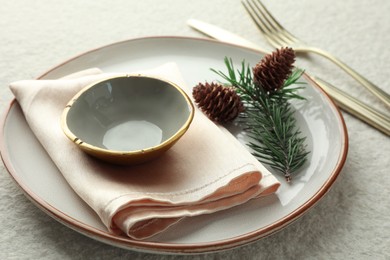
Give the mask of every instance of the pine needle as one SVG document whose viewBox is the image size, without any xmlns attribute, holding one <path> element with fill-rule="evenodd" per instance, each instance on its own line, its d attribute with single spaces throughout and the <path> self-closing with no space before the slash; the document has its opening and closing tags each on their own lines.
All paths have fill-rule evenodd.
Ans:
<svg viewBox="0 0 390 260">
<path fill-rule="evenodd" d="M 290 76 L 285 81 L 283 87 L 273 93 L 266 92 L 254 84 L 251 67 L 243 60 L 240 69 L 236 71 L 234 67 L 232 59 L 225 58 L 225 64 L 227 69 L 227 73 L 210 69 L 227 81 L 228 85 L 234 86 L 237 92 L 241 98 L 246 108 L 242 116 L 242 122 L 246 132 L 251 140 L 248 145 L 253 151 L 253 155 L 260 161 L 270 166 L 283 174 L 288 182 L 291 180 L 291 176 L 303 166 L 307 159 L 308 151 L 306 151 L 305 137 L 302 137 L 294 115 L 294 110 L 288 101 L 294 99 L 305 100 L 305 98 L 297 94 L 297 91 L 304 88 L 303 82 L 297 82 L 303 73 L 302 69 L 294 69 Z"/>
</svg>

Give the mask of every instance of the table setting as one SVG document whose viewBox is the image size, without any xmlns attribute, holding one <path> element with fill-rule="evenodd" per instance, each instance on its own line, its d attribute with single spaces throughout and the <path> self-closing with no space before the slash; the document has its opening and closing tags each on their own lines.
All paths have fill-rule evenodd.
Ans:
<svg viewBox="0 0 390 260">
<path fill-rule="evenodd" d="M 388 191 L 390 159 L 390 84 L 388 77 L 390 53 L 386 47 L 390 23 L 386 12 L 390 7 L 386 1 L 367 3 L 363 1 L 324 2 L 318 1 L 199 1 L 192 3 L 171 0 L 156 3 L 151 1 L 39 2 L 16 1 L 2 4 L 1 103 L 2 111 L 0 149 L 2 161 L 1 188 L 1 259 L 236 259 L 242 257 L 246 259 L 387 259 L 390 255 L 389 244 L 390 228 Z"/>
</svg>

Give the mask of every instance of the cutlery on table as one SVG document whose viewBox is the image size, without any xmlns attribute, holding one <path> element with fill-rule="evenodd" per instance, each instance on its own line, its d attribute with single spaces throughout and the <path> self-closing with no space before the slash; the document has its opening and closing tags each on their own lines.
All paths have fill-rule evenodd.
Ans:
<svg viewBox="0 0 390 260">
<path fill-rule="evenodd" d="M 327 82 L 318 78 L 311 77 L 313 81 L 317 83 L 335 102 L 339 107 L 363 121 L 389 136 L 390 136 L 390 118 L 382 113 L 372 108 L 360 101 L 352 97 L 343 91 L 333 86 Z M 231 32 L 213 25 L 194 19 L 187 20 L 188 25 L 200 32 L 212 38 L 225 42 L 247 47 L 265 53 L 269 53 L 270 51 Z"/>
<path fill-rule="evenodd" d="M 259 51 L 263 53 L 269 53 L 273 50 L 261 47 L 257 44 L 250 41 L 238 35 L 226 30 L 219 27 L 199 20 L 193 19 L 189 19 L 187 22 L 188 25 L 194 29 L 202 33 L 211 38 L 217 39 L 217 40 L 225 42 L 243 46 L 251 48 Z"/>
<path fill-rule="evenodd" d="M 345 111 L 346 111 L 377 129 L 389 136 L 390 136 L 390 118 L 373 108 L 337 88 L 328 82 L 317 77 L 311 77 L 311 79 L 317 83 L 327 94 L 331 96 L 337 105 Z"/>
<path fill-rule="evenodd" d="M 358 82 L 378 98 L 390 108 L 390 95 L 381 89 L 333 55 L 319 48 L 308 45 L 293 35 L 284 28 L 272 15 L 261 2 L 260 0 L 241 0 L 244 6 L 255 23 L 271 45 L 277 48 L 281 47 L 290 46 L 297 52 L 310 52 L 318 54 L 328 59 L 337 65 L 354 78 Z"/>
</svg>

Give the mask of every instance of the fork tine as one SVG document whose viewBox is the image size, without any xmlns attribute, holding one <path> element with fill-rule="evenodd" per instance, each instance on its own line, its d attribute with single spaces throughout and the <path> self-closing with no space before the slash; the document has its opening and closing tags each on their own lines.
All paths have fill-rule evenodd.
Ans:
<svg viewBox="0 0 390 260">
<path fill-rule="evenodd" d="M 257 1 L 253 0 L 252 1 L 248 0 L 242 0 L 243 4 L 246 9 L 261 31 L 265 34 L 267 38 L 274 47 L 277 47 L 285 45 L 291 45 L 299 40 L 281 26 L 279 22 L 275 19 L 261 2 L 260 0 Z"/>
<path fill-rule="evenodd" d="M 274 37 L 274 35 L 271 30 L 263 20 L 261 16 L 258 15 L 255 9 L 255 8 L 251 2 L 244 0 L 242 2 L 242 3 L 254 22 L 255 22 L 258 28 L 272 45 L 275 47 L 277 47 L 281 45 L 278 41 L 278 39 Z"/>
<path fill-rule="evenodd" d="M 281 32 L 283 36 L 287 41 L 291 41 L 291 43 L 293 43 L 299 41 L 299 39 L 298 39 L 283 27 L 274 17 L 268 10 L 260 0 L 253 0 L 257 6 L 259 11 L 263 14 L 266 20 L 270 23 L 273 28 L 279 32 Z"/>
</svg>

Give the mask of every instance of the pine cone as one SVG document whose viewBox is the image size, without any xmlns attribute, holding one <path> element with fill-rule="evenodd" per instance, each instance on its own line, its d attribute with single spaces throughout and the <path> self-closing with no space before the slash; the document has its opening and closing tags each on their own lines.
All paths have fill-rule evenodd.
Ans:
<svg viewBox="0 0 390 260">
<path fill-rule="evenodd" d="M 220 84 L 214 83 L 210 84 L 206 82 L 205 84 L 200 83 L 193 88 L 193 96 L 200 109 L 212 120 L 219 123 L 223 123 L 231 121 L 235 119 L 238 115 L 238 114 L 244 110 L 244 107 L 242 103 L 240 98 L 232 87 L 225 87 Z"/>
<path fill-rule="evenodd" d="M 261 86 L 266 92 L 274 92 L 278 90 L 283 87 L 284 81 L 291 75 L 295 58 L 295 53 L 293 49 L 287 47 L 285 48 L 278 49 L 271 54 L 266 55 L 253 69 L 254 82 L 257 86 Z"/>
</svg>

